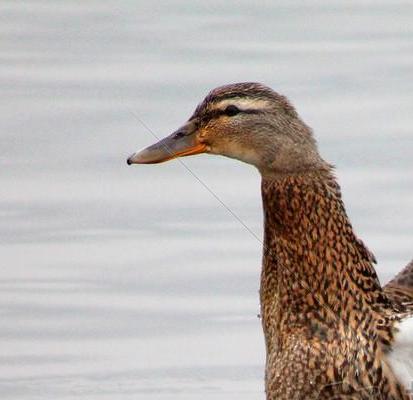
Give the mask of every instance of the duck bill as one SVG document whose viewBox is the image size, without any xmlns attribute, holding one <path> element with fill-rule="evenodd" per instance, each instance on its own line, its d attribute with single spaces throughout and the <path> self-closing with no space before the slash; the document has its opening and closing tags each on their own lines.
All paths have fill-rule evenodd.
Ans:
<svg viewBox="0 0 413 400">
<path fill-rule="evenodd" d="M 198 141 L 197 136 L 194 131 L 193 133 L 188 132 L 187 126 L 184 127 L 175 132 L 156 143 L 142 150 L 131 155 L 127 160 L 127 164 L 152 164 L 164 162 L 175 158 L 192 155 L 203 153 L 206 151 L 206 146 Z"/>
</svg>

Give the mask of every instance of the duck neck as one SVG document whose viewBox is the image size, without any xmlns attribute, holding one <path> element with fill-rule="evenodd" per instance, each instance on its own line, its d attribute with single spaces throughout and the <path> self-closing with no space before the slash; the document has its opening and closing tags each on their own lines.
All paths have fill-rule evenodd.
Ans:
<svg viewBox="0 0 413 400">
<path fill-rule="evenodd" d="M 365 312 L 380 308 L 380 303 L 387 303 L 373 267 L 374 257 L 355 235 L 346 213 L 341 197 L 340 188 L 331 172 L 325 170 L 273 178 L 262 178 L 262 192 L 264 215 L 264 249 L 260 296 L 261 300 L 261 312 L 267 345 L 271 347 L 273 339 L 279 340 L 285 332 L 289 332 L 296 327 L 311 333 L 313 321 L 334 321 L 338 319 L 349 324 L 351 317 L 350 312 L 356 309 Z"/>
</svg>

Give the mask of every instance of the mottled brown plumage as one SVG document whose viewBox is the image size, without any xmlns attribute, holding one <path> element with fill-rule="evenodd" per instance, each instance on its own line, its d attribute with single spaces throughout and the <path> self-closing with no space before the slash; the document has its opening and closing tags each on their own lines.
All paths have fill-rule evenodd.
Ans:
<svg viewBox="0 0 413 400">
<path fill-rule="evenodd" d="M 387 295 L 395 300 L 402 302 L 413 302 L 413 259 L 396 277 L 386 284 L 384 288 Z"/>
<path fill-rule="evenodd" d="M 262 193 L 264 216 L 264 248 L 260 295 L 262 320 L 267 352 L 265 387 L 268 400 L 318 399 L 401 400 L 410 399 L 407 386 L 400 381 L 390 361 L 400 323 L 413 315 L 413 262 L 383 289 L 374 270 L 375 258 L 354 233 L 343 204 L 339 186 L 332 172 L 332 167 L 321 158 L 311 131 L 285 97 L 260 84 L 252 83 L 240 83 L 221 87 L 213 90 L 198 107 L 185 125 L 164 140 L 130 157 L 127 163 L 155 163 L 180 156 L 204 152 L 232 157 L 254 165 L 262 174 Z"/>
<path fill-rule="evenodd" d="M 266 387 L 268 399 L 329 399 L 333 398 L 378 399 L 409 399 L 408 395 L 399 383 L 386 362 L 386 352 L 393 339 L 393 325 L 408 311 L 403 304 L 391 300 L 384 294 L 372 265 L 374 258 L 365 246 L 355 235 L 345 211 L 338 186 L 329 170 L 268 180 L 264 179 L 262 183 L 265 223 L 265 246 L 261 284 L 261 301 L 263 324 L 267 349 Z"/>
</svg>

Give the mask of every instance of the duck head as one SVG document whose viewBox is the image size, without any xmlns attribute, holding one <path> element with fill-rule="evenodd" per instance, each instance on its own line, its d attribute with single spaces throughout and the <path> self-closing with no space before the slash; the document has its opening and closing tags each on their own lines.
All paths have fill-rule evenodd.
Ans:
<svg viewBox="0 0 413 400">
<path fill-rule="evenodd" d="M 270 88 L 258 83 L 237 83 L 219 87 L 211 91 L 197 107 L 193 114 L 183 126 L 157 143 L 131 155 L 127 160 L 127 164 L 149 164 L 158 163 L 180 157 L 203 153 L 222 155 L 254 165 L 263 175 L 282 174 L 304 171 L 326 165 L 318 153 L 317 146 L 310 129 L 300 118 L 294 108 L 285 97 L 277 93 Z"/>
</svg>

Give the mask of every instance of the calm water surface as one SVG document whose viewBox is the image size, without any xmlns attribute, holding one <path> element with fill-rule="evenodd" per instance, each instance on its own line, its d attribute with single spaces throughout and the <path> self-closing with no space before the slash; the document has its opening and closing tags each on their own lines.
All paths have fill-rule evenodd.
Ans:
<svg viewBox="0 0 413 400">
<path fill-rule="evenodd" d="M 380 278 L 385 281 L 413 257 L 413 5 L 410 1 L 354 1 L 265 1 L 253 7 L 249 1 L 205 2 L 177 1 L 64 1 L 0 2 L 0 75 L 1 95 L 0 210 L 1 265 L 0 274 L 0 394 L 2 399 L 263 399 L 264 344 L 257 315 L 261 244 L 233 218 L 178 161 L 158 166 L 126 167 L 125 159 L 132 152 L 156 140 L 140 119 L 159 137 L 169 133 L 187 119 L 198 102 L 211 88 L 224 83 L 248 80 L 261 81 L 288 95 L 316 134 L 324 157 L 335 164 L 349 213 L 358 233 L 377 255 Z M 185 164 L 258 235 L 262 235 L 259 176 L 251 167 L 220 157 L 201 156 L 184 159 Z"/>
</svg>

